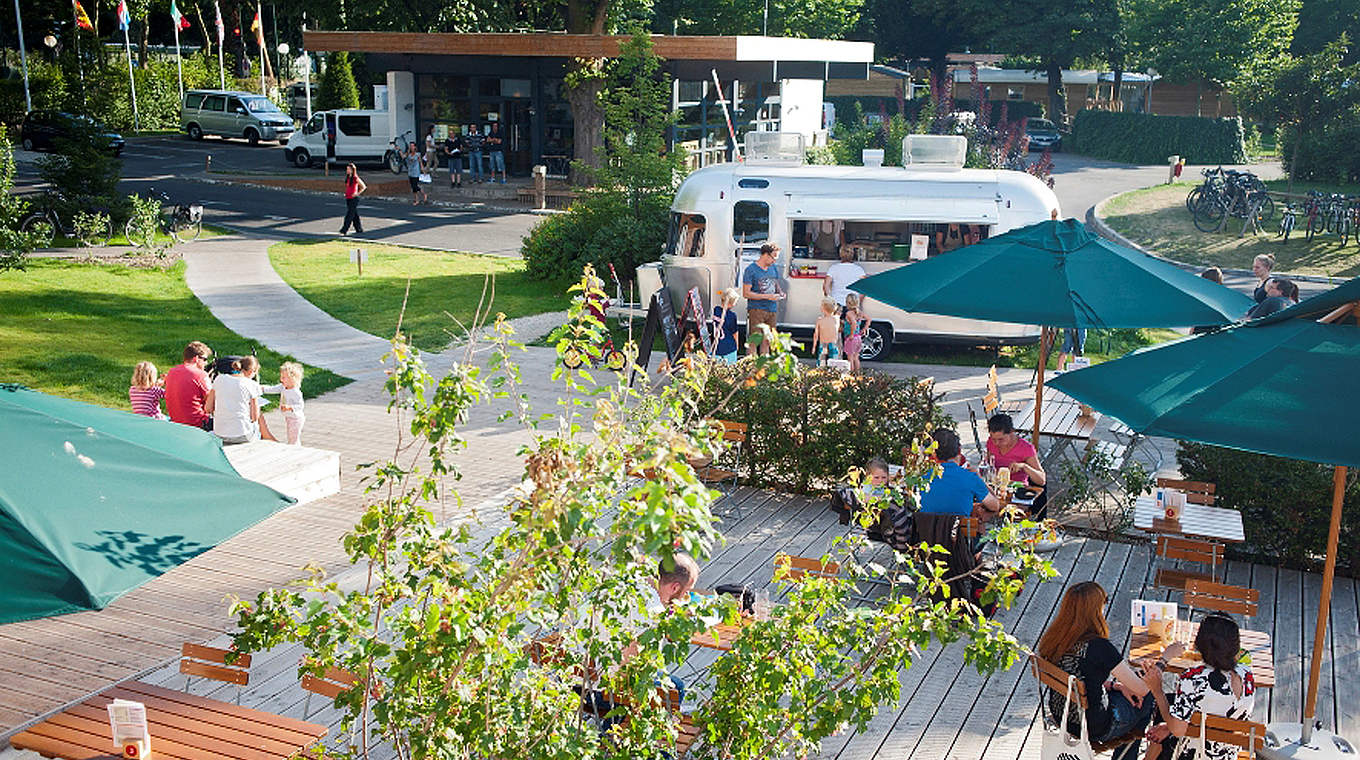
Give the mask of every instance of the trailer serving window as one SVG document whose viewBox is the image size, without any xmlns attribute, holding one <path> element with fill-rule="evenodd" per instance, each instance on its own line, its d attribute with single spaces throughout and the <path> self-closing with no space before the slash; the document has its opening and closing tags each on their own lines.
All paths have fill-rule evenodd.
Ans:
<svg viewBox="0 0 1360 760">
<path fill-rule="evenodd" d="M 793 257 L 820 260 L 837 260 L 842 250 L 850 250 L 858 261 L 908 261 L 913 238 L 926 238 L 929 257 L 987 238 L 989 231 L 988 225 L 907 221 L 874 221 L 796 219 L 792 224 Z"/>
<path fill-rule="evenodd" d="M 704 255 L 704 237 L 706 229 L 706 220 L 702 214 L 672 212 L 670 218 L 666 254 L 671 256 L 700 257 Z"/>
</svg>

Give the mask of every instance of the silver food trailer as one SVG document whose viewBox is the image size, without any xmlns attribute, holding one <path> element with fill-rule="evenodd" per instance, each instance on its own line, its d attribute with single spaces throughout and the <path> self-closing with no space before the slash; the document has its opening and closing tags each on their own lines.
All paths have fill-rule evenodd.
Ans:
<svg viewBox="0 0 1360 760">
<path fill-rule="evenodd" d="M 640 303 L 647 304 L 656 290 L 666 286 L 677 304 L 691 288 L 698 287 L 710 309 L 717 290 L 740 286 L 742 272 L 768 241 L 780 246 L 777 268 L 786 297 L 779 305 L 779 327 L 800 335 L 809 333 L 820 311 L 825 273 L 847 248 L 868 275 L 910 265 L 913 259 L 945 255 L 962 245 L 1050 218 L 1059 211 L 1056 196 L 1042 181 L 1021 171 L 962 169 L 966 146 L 964 137 L 912 135 L 904 139 L 904 167 L 807 165 L 804 160 L 801 134 L 753 133 L 747 135 L 745 161 L 705 167 L 689 175 L 679 187 L 672 208 L 669 239 L 662 260 L 637 268 Z M 880 359 L 895 341 L 990 345 L 1034 342 L 1038 336 L 1038 327 L 906 312 L 869 299 L 862 307 L 870 322 L 863 341 L 862 359 Z M 738 319 L 744 323 L 745 303 L 737 306 Z"/>
</svg>

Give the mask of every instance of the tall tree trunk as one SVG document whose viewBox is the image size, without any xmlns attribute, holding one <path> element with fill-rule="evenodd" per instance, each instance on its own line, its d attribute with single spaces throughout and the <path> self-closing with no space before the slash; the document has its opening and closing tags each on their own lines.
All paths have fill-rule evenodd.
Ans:
<svg viewBox="0 0 1360 760">
<path fill-rule="evenodd" d="M 599 103 L 599 95 L 603 88 L 604 59 L 575 59 L 569 70 L 567 80 L 577 83 L 567 90 L 566 96 L 573 114 L 573 158 L 588 167 L 598 167 L 600 162 L 599 152 L 603 145 L 603 111 Z M 566 26 L 568 33 L 602 35 L 605 31 L 610 0 L 568 0 Z M 574 167 L 570 172 L 570 182 L 580 184 L 583 179 Z"/>
<path fill-rule="evenodd" d="M 1065 93 L 1062 80 L 1062 68 L 1055 62 L 1049 61 L 1046 66 L 1048 89 L 1049 117 L 1057 124 L 1061 126 L 1066 124 L 1066 115 L 1067 111 Z"/>
</svg>

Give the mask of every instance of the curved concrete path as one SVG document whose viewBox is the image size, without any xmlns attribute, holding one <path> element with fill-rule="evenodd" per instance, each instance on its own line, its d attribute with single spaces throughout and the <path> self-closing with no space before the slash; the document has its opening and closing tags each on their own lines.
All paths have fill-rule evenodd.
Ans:
<svg viewBox="0 0 1360 760">
<path fill-rule="evenodd" d="M 336 319 L 305 299 L 286 283 L 272 267 L 267 253 L 272 241 L 226 235 L 194 243 L 185 254 L 187 286 L 224 325 L 234 332 L 304 362 L 356 380 L 383 374 L 379 360 L 389 349 L 388 341 L 356 329 Z"/>
</svg>

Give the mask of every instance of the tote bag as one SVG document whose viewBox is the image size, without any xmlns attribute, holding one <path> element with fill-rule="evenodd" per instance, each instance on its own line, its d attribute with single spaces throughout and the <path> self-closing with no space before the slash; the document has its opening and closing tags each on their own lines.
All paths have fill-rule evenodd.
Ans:
<svg viewBox="0 0 1360 760">
<path fill-rule="evenodd" d="M 1048 701 L 1043 694 L 1043 685 L 1040 689 L 1041 713 L 1045 713 L 1041 746 L 1041 760 L 1094 760 L 1094 754 L 1089 739 L 1086 718 L 1083 710 L 1080 716 L 1080 737 L 1072 737 L 1067 730 L 1067 722 L 1075 690 L 1075 677 L 1069 675 L 1062 719 L 1054 725 L 1046 714 Z"/>
</svg>

